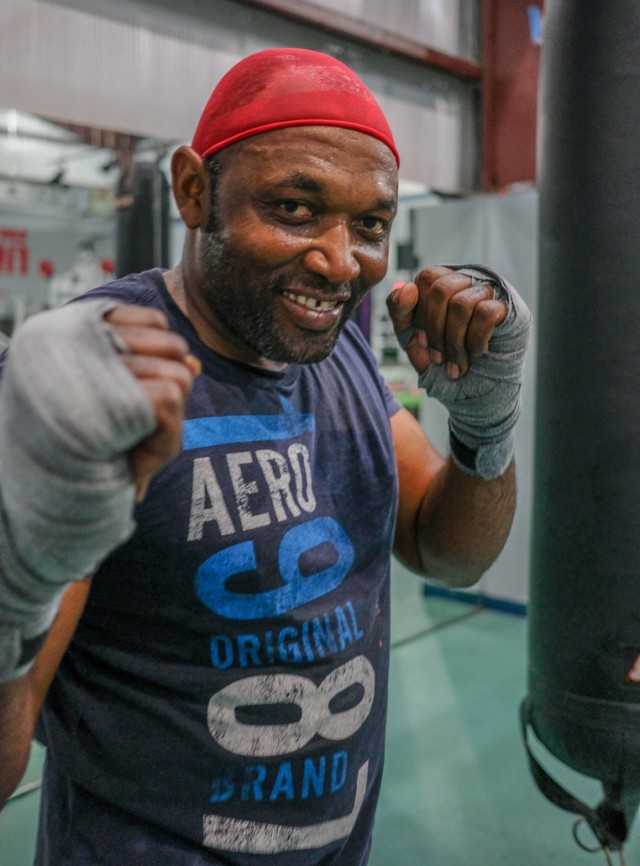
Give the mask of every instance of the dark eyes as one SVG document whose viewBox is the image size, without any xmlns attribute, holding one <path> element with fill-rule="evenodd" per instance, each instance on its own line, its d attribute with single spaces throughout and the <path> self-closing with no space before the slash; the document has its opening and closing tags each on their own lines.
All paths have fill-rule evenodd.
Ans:
<svg viewBox="0 0 640 866">
<path fill-rule="evenodd" d="M 314 219 L 317 215 L 313 207 L 306 203 L 295 200 L 283 200 L 274 203 L 276 212 L 294 224 L 305 224 Z M 368 238 L 376 240 L 385 238 L 388 234 L 390 226 L 390 221 L 376 216 L 366 216 L 357 218 L 354 224 L 355 229 Z"/>
<path fill-rule="evenodd" d="M 298 201 L 292 200 L 287 200 L 276 203 L 276 208 L 288 215 L 303 219 L 307 219 L 313 217 L 313 211 L 308 205 Z"/>
<path fill-rule="evenodd" d="M 380 237 L 385 236 L 388 234 L 390 224 L 388 220 L 371 216 L 362 218 L 360 222 L 363 228 L 368 232 Z"/>
</svg>

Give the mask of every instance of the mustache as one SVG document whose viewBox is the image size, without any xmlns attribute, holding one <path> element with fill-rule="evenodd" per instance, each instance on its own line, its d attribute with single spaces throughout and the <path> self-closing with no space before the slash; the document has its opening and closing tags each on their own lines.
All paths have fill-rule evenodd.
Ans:
<svg viewBox="0 0 640 866">
<path fill-rule="evenodd" d="M 320 275 L 310 274 L 305 274 L 302 279 L 297 279 L 289 275 L 281 274 L 274 282 L 273 286 L 278 292 L 287 291 L 295 293 L 304 294 L 305 290 L 321 293 L 324 295 L 332 294 L 339 295 L 341 298 L 350 299 L 359 294 L 352 284 L 348 282 L 332 283 Z"/>
</svg>

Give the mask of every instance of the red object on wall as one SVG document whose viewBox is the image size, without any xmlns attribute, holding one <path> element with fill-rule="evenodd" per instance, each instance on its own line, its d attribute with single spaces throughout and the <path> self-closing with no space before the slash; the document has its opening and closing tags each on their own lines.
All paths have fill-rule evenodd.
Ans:
<svg viewBox="0 0 640 866">
<path fill-rule="evenodd" d="M 27 276 L 29 269 L 29 261 L 30 253 L 28 243 L 28 231 L 19 229 L 0 228 L 0 274 L 12 276 Z"/>
<path fill-rule="evenodd" d="M 483 0 L 483 53 L 481 187 L 486 192 L 502 191 L 515 183 L 534 182 L 536 178 L 536 145 L 540 50 L 536 21 L 543 13 L 543 1 L 529 2 L 523 0 Z"/>
<path fill-rule="evenodd" d="M 53 276 L 55 271 L 55 267 L 52 261 L 48 259 L 42 259 L 39 264 L 39 273 L 43 278 L 48 279 Z"/>
</svg>

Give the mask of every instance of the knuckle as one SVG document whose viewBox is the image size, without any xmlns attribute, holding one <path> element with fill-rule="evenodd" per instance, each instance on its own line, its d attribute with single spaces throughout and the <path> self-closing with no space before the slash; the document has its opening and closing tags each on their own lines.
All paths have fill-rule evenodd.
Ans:
<svg viewBox="0 0 640 866">
<path fill-rule="evenodd" d="M 485 301 L 478 304 L 477 305 L 474 312 L 474 316 L 480 326 L 487 328 L 488 327 L 493 327 L 495 322 L 496 314 L 495 308 L 492 302 Z"/>
<path fill-rule="evenodd" d="M 169 332 L 167 335 L 172 337 L 172 356 L 181 361 L 182 362 L 189 353 L 190 349 L 188 342 L 180 335 Z"/>
<path fill-rule="evenodd" d="M 459 321 L 469 317 L 469 300 L 461 291 L 450 298 L 449 305 L 449 314 L 457 320 Z"/>
<path fill-rule="evenodd" d="M 470 278 L 460 273 L 450 271 L 437 277 L 432 284 L 432 290 L 435 290 L 447 297 L 468 290 L 471 284 Z"/>
<path fill-rule="evenodd" d="M 141 326 L 150 327 L 157 329 L 164 330 L 168 330 L 168 321 L 166 315 L 160 310 L 152 308 L 130 307 L 130 309 L 135 311 L 134 321 Z"/>
<path fill-rule="evenodd" d="M 437 302 L 444 302 L 448 299 L 450 292 L 446 278 L 439 278 L 432 283 L 429 290 L 429 294 L 432 299 Z"/>
<path fill-rule="evenodd" d="M 420 271 L 420 276 L 424 278 L 433 280 L 443 275 L 446 275 L 454 273 L 450 268 L 440 265 L 435 266 L 428 266 Z"/>
<path fill-rule="evenodd" d="M 151 330 L 146 328 L 137 328 L 131 334 L 132 342 L 142 350 L 150 354 L 156 354 L 160 356 L 169 357 L 182 360 L 188 353 L 188 344 L 186 340 L 178 334 L 172 332 L 155 329 Z"/>
<path fill-rule="evenodd" d="M 159 382 L 155 382 L 147 389 L 157 421 L 164 426 L 181 421 L 184 412 L 185 402 L 185 394 L 177 382 L 173 380 L 164 380 Z"/>
<path fill-rule="evenodd" d="M 163 391 L 162 404 L 171 415 L 173 417 L 181 416 L 184 410 L 185 400 L 184 392 L 176 380 L 166 380 L 163 384 Z"/>
<path fill-rule="evenodd" d="M 110 322 L 119 322 L 125 324 L 136 324 L 164 328 L 168 327 L 168 322 L 164 313 L 160 310 L 154 308 L 122 303 L 117 305 L 114 309 L 109 312 L 106 317 Z"/>
<path fill-rule="evenodd" d="M 450 270 L 441 266 L 433 266 L 422 269 L 416 277 L 415 281 L 421 290 L 429 287 L 437 280 L 444 275 L 451 274 Z"/>
<path fill-rule="evenodd" d="M 170 341 L 174 345 L 180 348 L 183 353 L 187 352 L 189 348 L 188 344 L 185 338 L 178 334 L 170 331 L 163 336 Z"/>
<path fill-rule="evenodd" d="M 152 321 L 156 322 L 159 326 L 164 327 L 168 327 L 168 320 L 166 314 L 160 310 L 153 308 L 147 308 L 148 312 L 151 313 Z"/>
<path fill-rule="evenodd" d="M 492 310 L 487 304 L 481 303 L 475 308 L 473 320 L 470 325 L 467 340 L 467 344 L 471 355 L 478 356 L 484 354 L 488 349 L 489 341 L 493 332 L 495 324 Z"/>
</svg>

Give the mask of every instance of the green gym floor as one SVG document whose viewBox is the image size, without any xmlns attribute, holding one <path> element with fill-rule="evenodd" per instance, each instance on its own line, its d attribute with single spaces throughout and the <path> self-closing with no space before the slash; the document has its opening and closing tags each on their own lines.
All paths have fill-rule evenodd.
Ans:
<svg viewBox="0 0 640 866">
<path fill-rule="evenodd" d="M 526 684 L 526 618 L 465 603 L 421 594 L 419 581 L 396 566 L 393 577 L 392 652 L 387 760 L 370 866 L 545 866 L 608 866 L 604 852 L 588 853 L 578 847 L 571 836 L 575 817 L 549 804 L 538 792 L 529 774 L 518 726 L 518 708 Z M 37 788 L 11 801 L 0 815 L 0 866 L 31 866 L 38 799 Z M 600 800 L 600 784 L 565 769 L 538 747 L 537 753 L 561 783 L 593 806 Z M 640 866 L 640 816 L 625 847 L 626 866 Z M 43 751 L 35 746 L 24 784 L 38 781 Z M 617 866 L 623 862 L 615 853 L 608 862 Z M 589 834 L 584 830 L 581 838 L 591 845 Z"/>
</svg>

